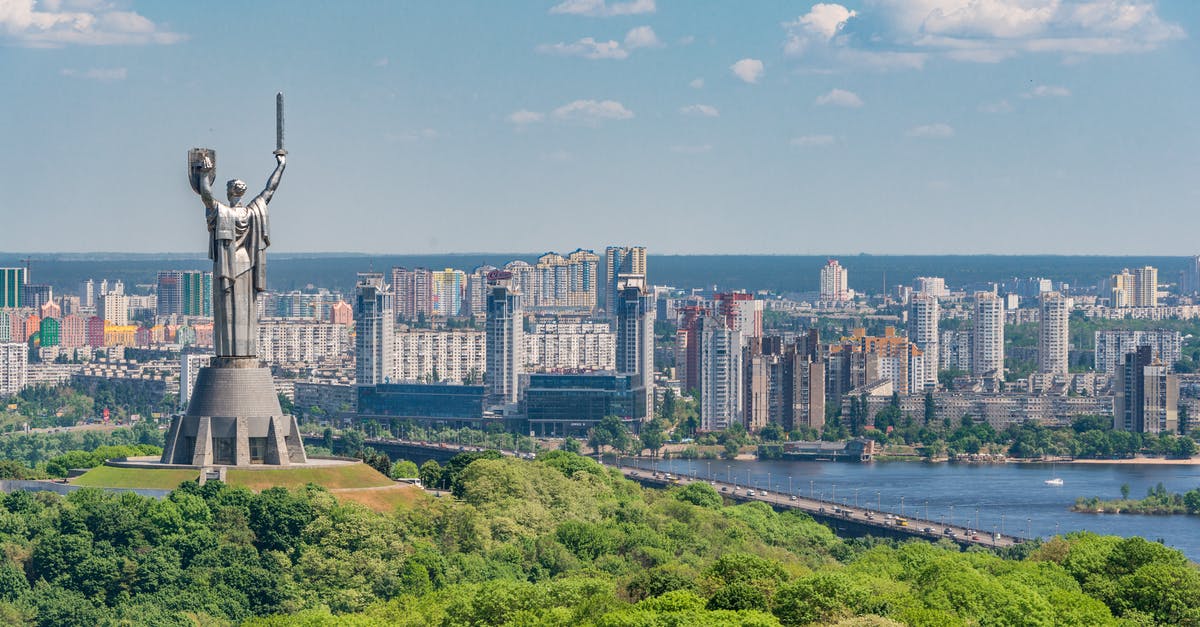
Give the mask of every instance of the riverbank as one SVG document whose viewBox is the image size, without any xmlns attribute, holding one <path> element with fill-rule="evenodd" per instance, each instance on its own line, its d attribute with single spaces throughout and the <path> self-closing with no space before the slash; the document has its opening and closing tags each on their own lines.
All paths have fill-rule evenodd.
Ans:
<svg viewBox="0 0 1200 627">
<path fill-rule="evenodd" d="M 1135 465 L 1169 465 L 1192 466 L 1200 466 L 1200 457 L 1184 458 L 1148 457 L 1135 457 L 1126 459 L 1075 459 L 1064 463 L 1087 464 Z"/>
</svg>

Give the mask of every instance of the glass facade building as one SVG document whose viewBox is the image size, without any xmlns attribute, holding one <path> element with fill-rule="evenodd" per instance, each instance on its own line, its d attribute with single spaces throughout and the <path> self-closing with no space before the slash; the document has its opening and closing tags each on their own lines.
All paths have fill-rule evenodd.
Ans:
<svg viewBox="0 0 1200 627">
<path fill-rule="evenodd" d="M 525 410 L 530 429 L 538 435 L 561 436 L 570 435 L 585 436 L 589 429 L 608 415 L 619 416 L 634 432 L 646 416 L 647 398 L 643 389 L 638 386 L 637 376 L 611 373 L 585 373 L 581 374 L 532 374 L 529 378 L 529 386 L 525 391 Z"/>
<path fill-rule="evenodd" d="M 358 414 L 360 418 L 385 420 L 392 419 L 408 419 L 424 422 L 476 423 L 482 419 L 484 404 L 484 385 L 465 385 L 398 383 L 358 387 Z"/>
</svg>

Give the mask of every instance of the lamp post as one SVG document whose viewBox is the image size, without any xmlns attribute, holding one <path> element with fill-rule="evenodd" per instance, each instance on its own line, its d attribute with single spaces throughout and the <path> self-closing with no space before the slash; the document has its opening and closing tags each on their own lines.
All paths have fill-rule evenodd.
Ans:
<svg viewBox="0 0 1200 627">
<path fill-rule="evenodd" d="M 905 511 L 904 508 L 904 496 L 900 496 L 900 502 L 901 516 L 903 516 Z"/>
<path fill-rule="evenodd" d="M 856 487 L 854 490 L 855 494 L 855 505 L 856 509 L 859 508 L 859 494 L 860 488 Z"/>
<path fill-rule="evenodd" d="M 816 480 L 810 480 L 810 499 L 813 498 L 815 493 L 814 488 L 814 481 Z"/>
<path fill-rule="evenodd" d="M 950 525 L 953 526 L 954 505 L 950 505 L 949 509 L 950 509 L 949 517 Z"/>
<path fill-rule="evenodd" d="M 831 500 L 836 501 L 836 483 L 833 483 L 832 486 L 831 496 Z"/>
</svg>

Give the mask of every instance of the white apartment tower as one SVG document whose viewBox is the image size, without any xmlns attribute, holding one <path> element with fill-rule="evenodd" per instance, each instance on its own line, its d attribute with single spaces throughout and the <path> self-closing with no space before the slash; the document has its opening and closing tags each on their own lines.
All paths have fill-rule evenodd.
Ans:
<svg viewBox="0 0 1200 627">
<path fill-rule="evenodd" d="M 742 388 L 742 352 L 740 344 L 740 333 L 730 328 L 717 318 L 707 316 L 699 320 L 699 365 L 701 384 L 700 413 L 701 429 L 705 431 L 717 431 L 725 429 L 743 418 Z"/>
<path fill-rule="evenodd" d="M 354 303 L 355 329 L 356 383 L 360 386 L 373 386 L 387 382 L 392 364 L 394 314 L 393 296 L 381 273 L 359 273 Z"/>
<path fill-rule="evenodd" d="M 25 387 L 28 381 L 28 346 L 22 343 L 0 343 L 0 398 L 17 394 Z"/>
<path fill-rule="evenodd" d="M 1136 278 L 1135 283 L 1136 292 L 1135 293 L 1134 305 L 1140 307 L 1158 307 L 1158 298 L 1157 289 L 1158 285 L 1157 274 L 1157 268 L 1150 266 L 1145 266 L 1135 270 L 1134 274 Z"/>
<path fill-rule="evenodd" d="M 1069 370 L 1068 348 L 1069 344 L 1069 322 L 1072 300 L 1056 292 L 1048 292 L 1041 295 L 1040 310 L 1038 372 L 1045 374 L 1067 374 Z"/>
<path fill-rule="evenodd" d="M 488 278 L 490 290 L 487 299 L 485 331 L 486 335 L 486 369 L 484 377 L 485 391 L 491 402 L 498 404 L 509 404 L 518 402 L 520 397 L 520 378 L 524 364 L 523 313 L 520 293 L 511 285 L 512 273 L 498 271 L 490 274 Z"/>
<path fill-rule="evenodd" d="M 939 302 L 936 296 L 921 293 L 914 296 L 910 304 L 909 321 L 909 339 L 924 353 L 923 374 L 920 385 L 913 391 L 936 385 L 938 381 L 940 350 L 939 320 L 940 314 Z M 914 376 L 914 381 L 919 380 Z"/>
<path fill-rule="evenodd" d="M 971 363 L 973 376 L 982 377 L 991 374 L 1002 378 L 1004 371 L 1004 327 L 1005 319 L 1004 302 L 993 292 L 976 292 L 971 341 L 972 347 L 972 356 Z"/>
<path fill-rule="evenodd" d="M 829 259 L 820 272 L 820 300 L 830 302 L 842 302 L 850 299 L 847 272 L 845 268 L 835 259 Z"/>
<path fill-rule="evenodd" d="M 605 284 L 606 295 L 605 304 L 609 316 L 613 318 L 617 316 L 617 304 L 621 287 L 618 283 L 623 279 L 641 279 L 643 287 L 647 277 L 646 248 L 642 246 L 623 247 L 613 246 L 608 246 L 605 251 L 605 263 L 606 267 Z"/>
</svg>

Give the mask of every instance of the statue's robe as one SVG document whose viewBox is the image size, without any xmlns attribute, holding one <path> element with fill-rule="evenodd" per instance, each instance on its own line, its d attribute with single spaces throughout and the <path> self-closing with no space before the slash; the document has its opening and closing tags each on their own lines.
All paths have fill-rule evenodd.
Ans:
<svg viewBox="0 0 1200 627">
<path fill-rule="evenodd" d="M 205 210 L 210 237 L 209 257 L 213 262 L 213 306 L 214 326 L 213 337 L 215 353 L 217 357 L 253 357 L 257 355 L 257 295 L 266 289 L 266 249 L 269 245 L 269 224 L 266 201 L 260 195 L 246 206 L 227 206 L 218 202 L 216 208 Z"/>
</svg>

